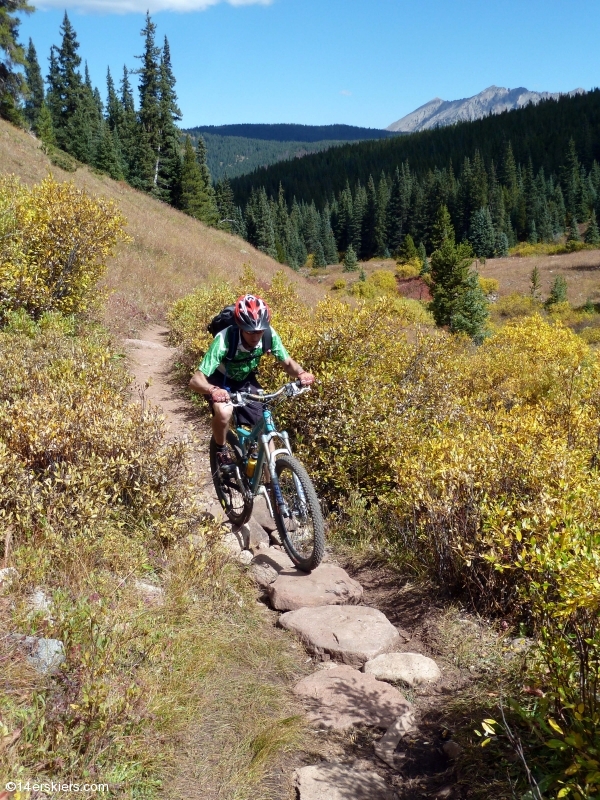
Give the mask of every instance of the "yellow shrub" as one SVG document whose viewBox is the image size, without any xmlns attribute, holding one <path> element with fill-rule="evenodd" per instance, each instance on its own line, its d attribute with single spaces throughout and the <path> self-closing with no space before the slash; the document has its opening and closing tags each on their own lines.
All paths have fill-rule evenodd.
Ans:
<svg viewBox="0 0 600 800">
<path fill-rule="evenodd" d="M 176 538 L 185 531 L 189 520 L 185 487 L 186 475 L 185 447 L 163 442 L 163 422 L 157 414 L 129 401 L 129 376 L 100 335 L 83 337 L 66 336 L 55 316 L 46 318 L 32 333 L 0 333 L 0 373 L 4 376 L 0 389 L 0 520 L 13 531 L 13 541 L 16 547 L 33 531 L 43 528 L 61 537 L 93 538 L 108 527 L 143 526 L 164 538 Z"/>
<path fill-rule="evenodd" d="M 346 288 L 346 281 L 342 279 L 336 279 L 333 284 L 331 288 L 333 290 L 338 291 L 342 290 Z"/>
<path fill-rule="evenodd" d="M 502 297 L 493 305 L 492 314 L 496 317 L 500 317 L 504 319 L 510 319 L 527 316 L 538 313 L 542 306 L 537 300 L 527 295 L 522 295 L 518 293 L 512 293 L 512 294 Z"/>
<path fill-rule="evenodd" d="M 479 276 L 478 281 L 481 289 L 485 295 L 490 295 L 499 292 L 499 281 L 495 279 L 491 278 L 487 278 Z"/>
<path fill-rule="evenodd" d="M 364 281 L 358 280 L 353 283 L 350 292 L 353 296 L 364 299 L 372 299 L 384 296 L 395 296 L 398 294 L 396 278 L 391 271 L 383 270 L 376 270 Z"/>
<path fill-rule="evenodd" d="M 589 344 L 596 344 L 600 343 L 600 327 L 595 327 L 589 326 L 584 328 L 578 333 L 584 341 Z"/>
<path fill-rule="evenodd" d="M 36 318 L 45 311 L 60 311 L 66 314 L 85 310 L 95 298 L 95 285 L 105 270 L 106 261 L 119 241 L 127 239 L 124 230 L 125 220 L 113 202 L 100 198 L 93 198 L 70 183 L 58 183 L 51 176 L 30 189 L 11 176 L 0 178 L 0 314 L 21 308 Z"/>
<path fill-rule="evenodd" d="M 422 262 L 417 258 L 412 258 L 409 262 L 403 263 L 399 263 L 396 268 L 396 276 L 402 279 L 406 279 L 418 277 L 420 274 L 422 266 Z"/>
</svg>

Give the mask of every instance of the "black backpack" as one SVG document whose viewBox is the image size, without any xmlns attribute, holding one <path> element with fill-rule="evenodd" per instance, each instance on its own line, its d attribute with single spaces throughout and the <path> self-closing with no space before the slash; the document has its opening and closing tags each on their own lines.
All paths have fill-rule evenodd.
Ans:
<svg viewBox="0 0 600 800">
<path fill-rule="evenodd" d="M 230 363 L 235 357 L 240 339 L 240 328 L 235 324 L 234 311 L 235 305 L 231 305 L 222 309 L 211 321 L 207 327 L 207 331 L 214 337 L 221 331 L 228 329 L 226 336 L 228 347 L 224 360 Z M 262 347 L 263 353 L 270 353 L 272 349 L 272 333 L 270 327 L 264 331 L 262 339 Z M 244 358 L 238 359 L 236 363 L 241 363 L 252 360 L 255 356 L 251 354 Z"/>
</svg>

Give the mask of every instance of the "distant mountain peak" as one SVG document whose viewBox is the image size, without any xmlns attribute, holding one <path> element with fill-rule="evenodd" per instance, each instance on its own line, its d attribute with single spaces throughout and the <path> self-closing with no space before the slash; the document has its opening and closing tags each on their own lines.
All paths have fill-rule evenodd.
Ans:
<svg viewBox="0 0 600 800">
<path fill-rule="evenodd" d="M 388 126 L 387 130 L 394 132 L 414 132 L 453 124 L 462 121 L 471 121 L 492 114 L 523 107 L 532 103 L 536 104 L 545 99 L 557 99 L 564 93 L 535 92 L 523 87 L 512 89 L 492 85 L 472 97 L 451 101 L 446 101 L 438 97 L 431 100 L 404 117 Z M 579 88 L 567 93 L 571 96 L 584 93 L 584 89 Z"/>
</svg>

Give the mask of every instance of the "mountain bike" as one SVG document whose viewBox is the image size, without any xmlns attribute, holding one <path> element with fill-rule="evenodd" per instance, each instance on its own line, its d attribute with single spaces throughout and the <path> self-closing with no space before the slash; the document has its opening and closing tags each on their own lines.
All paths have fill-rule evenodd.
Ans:
<svg viewBox="0 0 600 800">
<path fill-rule="evenodd" d="M 274 393 L 253 394 L 245 392 L 232 393 L 231 397 L 234 409 L 252 402 L 262 403 L 262 416 L 252 429 L 238 425 L 234 410 L 234 429 L 227 432 L 227 446 L 232 463 L 222 467 L 218 466 L 215 440 L 211 437 L 210 450 L 210 462 L 212 477 L 218 499 L 230 521 L 239 527 L 250 519 L 255 496 L 263 495 L 274 520 L 284 548 L 295 566 L 308 572 L 317 567 L 323 558 L 325 546 L 324 522 L 319 501 L 311 480 L 304 466 L 292 455 L 288 432 L 276 430 L 271 408 L 283 398 L 294 399 L 309 389 L 296 381 L 287 384 Z M 270 489 L 264 484 L 265 471 L 270 479 Z M 280 446 L 274 447 L 277 439 Z"/>
</svg>

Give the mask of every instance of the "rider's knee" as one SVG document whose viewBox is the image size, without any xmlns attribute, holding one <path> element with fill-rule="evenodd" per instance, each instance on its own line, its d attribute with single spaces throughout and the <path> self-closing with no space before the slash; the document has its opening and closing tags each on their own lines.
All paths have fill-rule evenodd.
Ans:
<svg viewBox="0 0 600 800">
<path fill-rule="evenodd" d="M 215 417 L 218 422 L 222 424 L 228 424 L 232 416 L 233 411 L 233 407 L 229 404 L 221 403 L 214 403 L 213 408 Z"/>
</svg>

